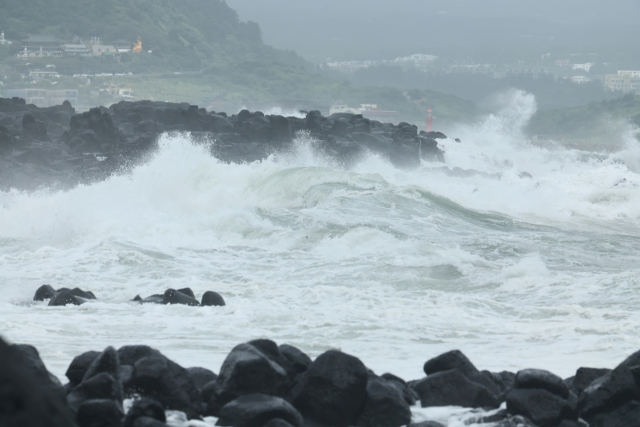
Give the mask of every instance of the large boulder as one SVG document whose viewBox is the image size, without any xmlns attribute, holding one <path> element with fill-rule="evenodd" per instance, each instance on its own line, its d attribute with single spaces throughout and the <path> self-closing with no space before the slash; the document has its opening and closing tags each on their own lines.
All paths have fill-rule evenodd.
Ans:
<svg viewBox="0 0 640 427">
<path fill-rule="evenodd" d="M 569 389 L 560 377 L 548 371 L 537 369 L 525 369 L 518 372 L 515 379 L 515 388 L 524 389 L 544 389 L 565 399 L 569 398 Z"/>
<path fill-rule="evenodd" d="M 67 399 L 70 408 L 76 413 L 85 401 L 97 399 L 107 399 L 121 404 L 123 402 L 119 398 L 119 387 L 115 380 L 110 374 L 103 372 L 92 377 L 84 381 L 77 386 L 68 394 Z"/>
<path fill-rule="evenodd" d="M 544 389 L 522 388 L 524 389 L 515 389 L 510 392 L 507 397 L 507 410 L 512 414 L 525 416 L 531 420 L 539 427 L 556 427 L 563 419 L 573 420 L 577 419 L 576 410 L 564 399 L 556 394 Z"/>
<path fill-rule="evenodd" d="M 189 419 L 199 418 L 201 408 L 200 393 L 190 376 L 187 370 L 158 353 L 145 356 L 140 358 L 133 364 L 134 371 L 127 393 L 136 393 L 156 400 L 167 409 L 179 410 L 185 413 Z"/>
<path fill-rule="evenodd" d="M 219 293 L 212 291 L 206 291 L 203 295 L 201 299 L 201 306 L 225 306 L 226 304 L 224 299 Z"/>
<path fill-rule="evenodd" d="M 594 416 L 599 413 L 606 412 L 610 412 L 619 406 L 631 400 L 639 400 L 637 385 L 631 370 L 625 367 L 618 367 L 612 371 L 593 381 L 582 393 L 579 400 L 579 410 L 581 418 L 588 421 Z"/>
<path fill-rule="evenodd" d="M 572 381 L 572 385 L 574 389 L 578 395 L 582 393 L 592 382 L 601 377 L 611 372 L 611 369 L 603 369 L 595 368 L 581 367 L 576 371 L 576 375 L 574 376 Z"/>
<path fill-rule="evenodd" d="M 81 383 L 87 371 L 93 362 L 101 353 L 96 351 L 88 351 L 78 356 L 75 357 L 69 366 L 65 374 L 70 381 L 71 385 L 75 386 Z"/>
<path fill-rule="evenodd" d="M 151 399 L 144 398 L 142 399 L 135 400 L 133 404 L 127 413 L 124 422 L 124 427 L 134 427 L 137 419 L 143 417 L 151 418 L 160 422 L 165 423 L 166 421 L 166 415 L 163 406 L 158 402 Z"/>
<path fill-rule="evenodd" d="M 336 350 L 328 350 L 313 361 L 304 374 L 302 374 L 292 393 L 294 404 L 304 417 L 308 417 L 319 422 L 338 427 L 346 427 L 355 425 L 359 416 L 363 409 L 367 396 L 367 390 L 368 374 L 365 366 L 358 358 Z"/>
<path fill-rule="evenodd" d="M 367 397 L 365 406 L 357 421 L 357 426 L 364 427 L 398 427 L 408 425 L 411 420 L 411 411 L 408 404 L 397 386 L 392 382 L 380 377 L 370 376 L 367 385 Z"/>
<path fill-rule="evenodd" d="M 280 419 L 285 421 L 294 427 L 303 427 L 303 419 L 299 412 L 289 403 L 282 398 L 256 393 L 242 396 L 226 404 L 220 411 L 220 416 L 216 425 L 222 426 L 239 427 L 262 427 L 270 421 L 274 419 Z"/>
<path fill-rule="evenodd" d="M 122 403 L 124 396 L 123 387 L 120 375 L 120 364 L 118 352 L 112 347 L 107 347 L 101 354 L 96 357 L 88 368 L 83 378 L 83 382 L 88 380 L 97 375 L 103 373 L 109 374 L 115 380 L 116 394 L 114 399 Z"/>
<path fill-rule="evenodd" d="M 121 406 L 114 401 L 109 399 L 86 400 L 80 407 L 76 416 L 76 420 L 79 427 L 123 427 L 123 422 L 124 414 Z"/>
<path fill-rule="evenodd" d="M 46 299 L 50 299 L 54 296 L 55 296 L 56 291 L 55 290 L 52 286 L 46 284 L 41 286 L 35 292 L 33 300 L 36 301 L 43 301 Z"/>
<path fill-rule="evenodd" d="M 188 374 L 197 388 L 201 390 L 205 385 L 216 380 L 218 376 L 213 372 L 205 368 L 197 367 L 187 368 Z"/>
<path fill-rule="evenodd" d="M 636 400 L 631 400 L 615 408 L 605 412 L 598 413 L 589 418 L 589 427 L 640 427 L 640 402 Z"/>
<path fill-rule="evenodd" d="M 75 427 L 73 416 L 64 399 L 56 390 L 42 383 L 47 380 L 34 370 L 28 355 L 18 347 L 10 346 L 0 339 L 0 401 L 0 425 L 8 427 Z"/>
<path fill-rule="evenodd" d="M 459 406 L 477 408 L 497 408 L 500 404 L 499 396 L 483 385 L 473 380 L 463 373 L 463 370 L 457 368 L 448 370 L 435 372 L 423 379 L 418 381 L 412 385 L 413 390 L 417 393 L 420 399 L 422 407 L 441 406 Z"/>
<path fill-rule="evenodd" d="M 86 302 L 83 298 L 76 297 L 68 291 L 61 291 L 63 292 L 58 292 L 49 300 L 48 306 L 59 306 L 74 305 L 79 306 Z"/>
<path fill-rule="evenodd" d="M 195 298 L 191 296 L 178 291 L 173 289 L 169 289 L 164 293 L 163 300 L 163 304 L 179 304 L 193 306 L 199 306 L 200 304 Z"/>
<path fill-rule="evenodd" d="M 282 397 L 286 394 L 289 381 L 287 373 L 280 365 L 272 360 L 260 350 L 248 342 L 237 346 L 228 354 L 222 366 L 218 377 L 215 382 L 215 396 L 216 402 L 209 402 L 213 410 L 216 404 L 220 408 L 229 402 L 245 394 L 259 393 Z"/>
</svg>

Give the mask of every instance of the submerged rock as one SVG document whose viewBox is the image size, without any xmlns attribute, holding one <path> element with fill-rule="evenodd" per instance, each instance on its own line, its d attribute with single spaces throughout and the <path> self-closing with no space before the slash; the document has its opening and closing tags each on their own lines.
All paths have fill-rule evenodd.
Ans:
<svg viewBox="0 0 640 427">
<path fill-rule="evenodd" d="M 133 301 L 143 303 L 149 303 L 169 305 L 170 304 L 176 304 L 194 306 L 224 306 L 225 302 L 222 296 L 216 292 L 210 291 L 205 292 L 202 297 L 202 304 L 198 302 L 193 291 L 189 288 L 184 288 L 179 290 L 169 289 L 164 292 L 164 294 L 154 294 L 143 299 L 138 294 L 131 300 Z"/>
</svg>

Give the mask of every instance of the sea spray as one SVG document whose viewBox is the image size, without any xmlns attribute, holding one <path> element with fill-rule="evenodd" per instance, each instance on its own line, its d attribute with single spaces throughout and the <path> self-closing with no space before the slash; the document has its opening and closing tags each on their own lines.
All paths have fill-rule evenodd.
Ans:
<svg viewBox="0 0 640 427">
<path fill-rule="evenodd" d="M 202 366 L 217 371 L 225 356 L 236 343 L 262 337 L 298 346 L 314 357 L 330 347 L 357 355 L 378 374 L 388 370 L 407 379 L 419 378 L 424 360 L 455 347 L 464 351 L 480 369 L 496 370 L 541 367 L 569 377 L 580 365 L 610 367 L 640 347 L 637 259 L 640 209 L 635 144 L 629 140 L 627 151 L 605 154 L 539 147 L 529 144 L 520 129 L 535 110 L 535 99 L 520 92 L 505 109 L 476 127 L 461 127 L 450 135 L 463 141 L 444 140 L 445 162 L 424 162 L 415 170 L 396 169 L 382 156 L 367 155 L 349 169 L 322 156 L 312 138 L 302 135 L 288 152 L 278 153 L 259 163 L 229 164 L 211 157 L 206 146 L 192 143 L 188 135 L 164 135 L 152 160 L 94 185 L 81 185 L 65 192 L 0 192 L 0 326 L 8 340 L 36 344 L 48 366 L 61 377 L 71 359 L 83 351 L 127 344 L 149 344 L 185 366 Z M 128 301 L 137 294 L 146 295 L 189 286 L 198 295 L 213 288 L 228 301 L 225 307 L 142 306 Z M 101 301 L 77 307 L 49 307 L 29 300 L 42 283 L 92 290 Z"/>
</svg>

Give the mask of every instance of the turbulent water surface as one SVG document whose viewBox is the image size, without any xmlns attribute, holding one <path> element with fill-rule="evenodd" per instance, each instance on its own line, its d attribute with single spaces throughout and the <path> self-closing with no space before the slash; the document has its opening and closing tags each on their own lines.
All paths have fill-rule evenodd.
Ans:
<svg viewBox="0 0 640 427">
<path fill-rule="evenodd" d="M 640 305 L 638 252 L 640 248 L 640 150 L 631 132 L 613 153 L 601 154 L 530 146 L 518 131 L 535 109 L 533 98 L 517 93 L 507 108 L 478 126 L 456 130 L 463 143 L 444 140 L 445 164 L 425 162 L 418 170 L 396 170 L 383 159 L 371 155 L 347 171 L 315 152 L 313 142 L 301 136 L 296 150 L 255 164 L 222 164 L 186 137 L 162 138 L 160 149 L 151 162 L 103 182 L 65 192 L 0 192 L 0 333 L 13 342 L 35 344 L 50 369 L 61 378 L 72 358 L 83 351 L 137 343 L 149 344 L 184 366 L 204 366 L 217 372 L 226 354 L 237 344 L 260 336 L 295 345 L 314 356 L 332 347 L 356 355 L 379 374 L 390 371 L 407 379 L 420 378 L 423 361 L 449 349 L 461 348 L 480 369 L 501 370 L 541 367 L 569 377 L 580 366 L 612 367 L 640 346 Z M 147 295 L 188 286 L 199 296 L 206 290 L 218 290 L 226 299 L 227 307 L 203 307 L 140 305 L 128 301 L 137 294 Z M 78 306 L 51 308 L 31 301 L 35 289 L 43 283 L 92 290 L 101 301 Z"/>
</svg>

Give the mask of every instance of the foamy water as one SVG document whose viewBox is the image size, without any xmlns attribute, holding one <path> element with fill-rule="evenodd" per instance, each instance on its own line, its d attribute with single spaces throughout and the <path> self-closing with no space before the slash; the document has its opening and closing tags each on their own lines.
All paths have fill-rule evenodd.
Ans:
<svg viewBox="0 0 640 427">
<path fill-rule="evenodd" d="M 11 341 L 36 345 L 49 369 L 61 378 L 72 358 L 81 352 L 128 344 L 149 344 L 185 367 L 202 366 L 217 372 L 226 354 L 238 343 L 261 337 L 295 345 L 314 356 L 334 347 L 357 356 L 377 373 L 392 372 L 408 380 L 423 377 L 422 364 L 429 358 L 454 348 L 461 349 L 479 368 L 498 371 L 537 367 L 570 377 L 579 366 L 612 367 L 640 346 L 638 251 L 640 247 L 640 150 L 631 129 L 623 141 L 613 141 L 623 149 L 606 154 L 534 147 L 519 132 L 536 108 L 530 95 L 513 93 L 505 110 L 478 125 L 455 130 L 462 143 L 444 140 L 445 164 L 425 162 L 418 170 L 397 170 L 383 159 L 372 155 L 347 171 L 317 153 L 313 142 L 301 136 L 295 150 L 261 162 L 240 165 L 219 163 L 186 136 L 161 139 L 160 149 L 151 162 L 103 182 L 58 193 L 0 192 L 0 333 Z M 138 305 L 128 300 L 188 285 L 198 296 L 210 289 L 223 294 L 227 307 L 201 307 Z M 77 307 L 51 307 L 30 300 L 42 283 L 92 290 L 101 301 Z M 463 417 L 454 411 L 439 417 Z"/>
</svg>

